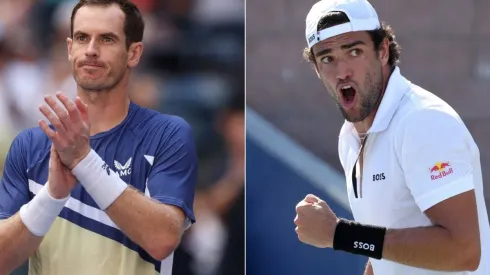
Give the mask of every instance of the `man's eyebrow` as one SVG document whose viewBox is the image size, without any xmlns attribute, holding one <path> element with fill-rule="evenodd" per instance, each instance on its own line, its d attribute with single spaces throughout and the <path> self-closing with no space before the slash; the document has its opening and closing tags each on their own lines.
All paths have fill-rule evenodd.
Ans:
<svg viewBox="0 0 490 275">
<path fill-rule="evenodd" d="M 341 46 L 341 49 L 348 49 L 358 45 L 366 45 L 366 43 L 362 41 L 358 40 L 351 43 L 347 44 Z M 328 54 L 332 51 L 330 48 L 320 49 L 315 55 L 318 56 L 320 56 Z"/>
<path fill-rule="evenodd" d="M 332 51 L 330 48 L 324 48 L 326 49 L 322 49 L 318 51 L 315 55 L 318 56 L 320 56 L 328 54 Z"/>
<path fill-rule="evenodd" d="M 102 36 L 107 36 L 119 39 L 119 36 L 116 34 L 112 32 L 106 32 L 108 33 L 103 33 L 99 35 Z"/>
<path fill-rule="evenodd" d="M 112 32 L 108 32 L 100 34 L 100 36 L 105 37 L 110 37 L 114 38 L 118 40 L 120 39 L 118 35 Z M 81 35 L 87 35 L 88 37 L 88 34 L 82 31 L 76 31 L 73 36 L 75 37 Z"/>
<path fill-rule="evenodd" d="M 341 48 L 344 49 L 348 49 L 358 45 L 366 45 L 366 43 L 362 41 L 358 40 L 358 41 L 353 42 L 349 44 L 342 45 Z"/>
<path fill-rule="evenodd" d="M 74 38 L 76 36 L 83 35 L 87 35 L 87 34 L 81 31 L 77 31 L 73 34 Z"/>
</svg>

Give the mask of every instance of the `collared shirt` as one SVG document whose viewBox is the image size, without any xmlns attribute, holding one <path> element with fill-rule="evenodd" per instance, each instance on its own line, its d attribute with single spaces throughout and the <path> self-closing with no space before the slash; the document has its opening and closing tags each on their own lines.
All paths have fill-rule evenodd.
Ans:
<svg viewBox="0 0 490 275">
<path fill-rule="evenodd" d="M 459 116 L 448 104 L 435 95 L 412 83 L 402 76 L 397 66 L 390 77 L 386 90 L 363 147 L 363 158 L 362 165 L 356 164 L 361 146 L 358 135 L 352 123 L 345 122 L 340 132 L 339 141 L 339 157 L 345 172 L 349 202 L 355 219 L 359 223 L 381 226 L 393 229 L 432 226 L 431 220 L 423 213 L 429 208 L 447 199 L 470 190 L 475 190 L 480 230 L 480 236 L 482 249 L 481 262 L 478 270 L 474 272 L 439 272 L 412 267 L 386 260 L 370 259 L 375 275 L 431 275 L 442 274 L 465 275 L 490 275 L 490 227 L 484 199 L 479 150 L 468 130 Z"/>
<path fill-rule="evenodd" d="M 91 137 L 91 148 L 97 152 L 113 172 L 117 173 L 123 181 L 147 196 L 158 202 L 179 207 L 186 215 L 189 227 L 195 220 L 193 208 L 195 187 L 197 179 L 197 155 L 190 127 L 186 121 L 181 118 L 156 112 L 131 103 L 127 117 L 122 123 L 110 130 Z M 128 237 L 95 202 L 80 183 L 72 191 L 69 199 L 35 253 L 29 259 L 29 275 L 58 274 L 106 274 L 117 275 L 136 274 L 141 275 L 154 274 L 171 275 L 173 265 L 173 253 L 162 261 L 152 258 L 150 254 Z M 0 219 L 6 219 L 18 212 L 21 206 L 29 202 L 47 182 L 48 178 L 51 142 L 38 126 L 24 131 L 16 137 L 8 154 L 4 176 L 0 181 Z"/>
</svg>

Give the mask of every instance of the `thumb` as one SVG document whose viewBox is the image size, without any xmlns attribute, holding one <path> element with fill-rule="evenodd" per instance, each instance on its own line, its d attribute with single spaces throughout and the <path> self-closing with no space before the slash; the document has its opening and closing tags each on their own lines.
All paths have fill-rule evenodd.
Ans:
<svg viewBox="0 0 490 275">
<path fill-rule="evenodd" d="M 320 200 L 321 199 L 316 196 L 311 194 L 309 194 L 305 197 L 304 201 L 310 203 L 318 203 Z"/>
</svg>

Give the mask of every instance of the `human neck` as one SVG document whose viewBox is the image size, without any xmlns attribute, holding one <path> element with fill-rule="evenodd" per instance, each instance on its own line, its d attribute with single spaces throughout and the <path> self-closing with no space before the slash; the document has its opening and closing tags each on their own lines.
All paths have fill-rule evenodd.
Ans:
<svg viewBox="0 0 490 275">
<path fill-rule="evenodd" d="M 90 125 L 91 123 L 90 135 L 93 136 L 99 133 L 108 131 L 121 123 L 126 117 L 128 113 L 130 101 L 126 93 L 126 90 L 120 87 L 109 91 L 86 91 L 79 87 L 78 88 L 78 95 L 82 100 L 82 101 L 88 105 L 88 110 Z"/>
<path fill-rule="evenodd" d="M 354 123 L 354 126 L 358 134 L 361 136 L 367 133 L 373 122 L 375 114 L 377 110 L 373 110 L 373 112 L 365 119 L 363 121 L 357 122 Z"/>
</svg>

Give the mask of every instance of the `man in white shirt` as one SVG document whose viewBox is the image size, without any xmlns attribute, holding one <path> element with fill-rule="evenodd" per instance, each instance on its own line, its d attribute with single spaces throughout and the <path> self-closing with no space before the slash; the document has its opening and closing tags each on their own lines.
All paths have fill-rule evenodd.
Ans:
<svg viewBox="0 0 490 275">
<path fill-rule="evenodd" d="M 380 22 L 374 8 L 365 0 L 324 0 L 314 4 L 306 19 L 306 39 L 308 44 L 304 56 L 312 63 L 317 74 L 337 104 L 345 120 L 339 136 L 339 157 L 345 172 L 349 200 L 355 221 L 350 221 L 336 217 L 325 201 L 311 194 L 297 204 L 295 221 L 298 237 L 302 242 L 318 247 L 334 249 L 369 257 L 365 275 L 434 275 L 439 274 L 490 275 L 490 227 L 483 194 L 483 186 L 478 147 L 459 116 L 446 102 L 403 77 L 397 65 L 400 50 L 390 26 Z"/>
</svg>

